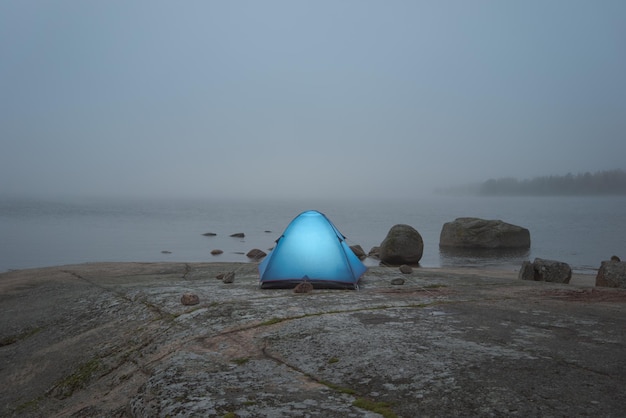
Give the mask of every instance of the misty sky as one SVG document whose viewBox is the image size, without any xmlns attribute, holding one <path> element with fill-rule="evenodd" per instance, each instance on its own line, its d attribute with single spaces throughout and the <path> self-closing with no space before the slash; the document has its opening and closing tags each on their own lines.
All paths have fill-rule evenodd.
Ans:
<svg viewBox="0 0 626 418">
<path fill-rule="evenodd" d="M 244 196 L 297 197 L 414 196 L 437 187 L 479 182 L 494 177 L 527 177 L 626 168 L 626 0 L 448 1 L 44 1 L 2 0 L 0 8 L 0 194 L 186 196 L 195 197 Z"/>
</svg>

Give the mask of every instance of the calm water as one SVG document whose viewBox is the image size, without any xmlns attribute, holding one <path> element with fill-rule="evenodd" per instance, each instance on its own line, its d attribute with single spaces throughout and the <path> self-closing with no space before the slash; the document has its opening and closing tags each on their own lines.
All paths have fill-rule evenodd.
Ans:
<svg viewBox="0 0 626 418">
<path fill-rule="evenodd" d="M 458 266 L 517 269 L 522 261 L 541 257 L 567 262 L 577 272 L 591 272 L 599 267 L 600 262 L 615 254 L 626 260 L 626 197 L 560 197 L 556 198 L 506 197 L 454 197 L 434 196 L 410 200 L 300 201 L 285 202 L 232 200 L 117 200 L 79 199 L 54 201 L 0 199 L 0 271 L 76 263 L 103 261 L 248 261 L 245 255 L 252 248 L 269 249 L 291 220 L 304 210 L 316 209 L 326 214 L 347 238 L 350 245 L 359 244 L 367 251 L 380 243 L 394 224 L 405 223 L 417 229 L 424 239 L 425 247 L 421 265 L 425 267 Z M 498 219 L 530 229 L 532 245 L 530 251 L 514 254 L 495 254 L 488 257 L 441 254 L 438 247 L 442 224 L 461 216 L 473 216 L 488 219 Z M 211 249 L 221 249 L 225 253 L 216 257 L 210 254 Z M 228 237 L 237 232 L 245 233 L 245 239 Z M 204 237 L 205 232 L 217 233 L 216 237 Z M 365 264 L 376 265 L 376 261 L 368 260 Z"/>
</svg>

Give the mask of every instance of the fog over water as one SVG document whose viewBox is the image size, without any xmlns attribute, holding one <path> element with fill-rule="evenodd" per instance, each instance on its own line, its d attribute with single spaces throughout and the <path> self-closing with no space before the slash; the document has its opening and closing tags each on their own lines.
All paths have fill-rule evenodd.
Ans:
<svg viewBox="0 0 626 418">
<path fill-rule="evenodd" d="M 0 199 L 0 273 L 6 270 L 100 261 L 249 262 L 245 254 L 255 248 L 268 251 L 292 220 L 303 210 L 316 209 L 322 211 L 346 237 L 349 245 L 361 245 L 366 252 L 379 245 L 394 224 L 403 223 L 413 226 L 423 236 L 424 250 L 420 265 L 424 267 L 455 266 L 518 270 L 523 261 L 538 257 L 565 261 L 576 271 L 591 273 L 614 254 L 626 260 L 626 196 L 566 197 L 469 197 L 434 196 L 409 199 L 357 199 L 344 201 L 337 199 L 293 199 L 281 202 L 274 199 L 63 199 L 53 200 L 31 199 Z M 532 247 L 527 251 L 502 251 L 479 255 L 466 252 L 441 252 L 438 245 L 443 224 L 462 216 L 473 216 L 488 219 L 499 219 L 530 229 Z M 378 265 L 378 259 L 367 258 L 366 265 Z M 223 254 L 214 257 L 210 252 L 215 249 L 224 250 Z M 234 238 L 229 235 L 244 232 L 244 238 Z M 210 237 L 204 236 L 208 231 L 217 234 Z"/>
<path fill-rule="evenodd" d="M 521 178 L 622 168 L 626 147 L 626 56 L 624 52 L 626 5 L 624 1 L 373 1 L 242 1 L 233 2 L 105 1 L 0 1 L 0 195 L 88 196 L 232 197 L 296 199 L 306 197 L 418 196 L 437 188 L 500 177 Z"/>
</svg>

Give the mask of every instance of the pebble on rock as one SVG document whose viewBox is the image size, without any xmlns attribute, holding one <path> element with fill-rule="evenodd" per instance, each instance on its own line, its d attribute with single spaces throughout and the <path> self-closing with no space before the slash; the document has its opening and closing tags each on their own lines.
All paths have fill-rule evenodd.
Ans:
<svg viewBox="0 0 626 418">
<path fill-rule="evenodd" d="M 411 266 L 404 264 L 399 267 L 400 272 L 404 274 L 410 274 L 413 272 L 413 268 Z"/>
<path fill-rule="evenodd" d="M 223 277 L 222 281 L 225 283 L 234 283 L 235 273 L 231 271 L 224 274 Z"/>
<path fill-rule="evenodd" d="M 298 284 L 293 290 L 294 293 L 309 293 L 313 291 L 313 285 L 309 282 L 305 281 L 303 282 Z"/>
<path fill-rule="evenodd" d="M 186 293 L 182 295 L 181 299 L 181 303 L 184 305 L 195 305 L 199 303 L 199 299 L 198 295 L 190 293 Z"/>
</svg>

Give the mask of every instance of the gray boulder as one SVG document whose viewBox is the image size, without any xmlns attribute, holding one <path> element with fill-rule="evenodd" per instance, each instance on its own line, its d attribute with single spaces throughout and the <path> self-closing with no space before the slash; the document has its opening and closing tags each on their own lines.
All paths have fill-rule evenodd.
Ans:
<svg viewBox="0 0 626 418">
<path fill-rule="evenodd" d="M 410 226 L 405 224 L 397 224 L 392 227 L 385 238 L 380 245 L 379 252 L 379 258 L 382 263 L 394 265 L 411 264 L 418 264 L 422 257 L 424 245 L 422 237 L 417 230 Z"/>
<path fill-rule="evenodd" d="M 459 248 L 488 249 L 497 249 L 530 248 L 530 234 L 528 229 L 498 220 L 486 220 L 478 218 L 462 217 L 450 222 L 445 223 L 442 228 L 440 236 L 440 247 Z"/>
<path fill-rule="evenodd" d="M 595 285 L 603 287 L 626 288 L 626 262 L 618 261 L 602 261 L 596 277 Z"/>
<path fill-rule="evenodd" d="M 524 280 L 529 280 L 550 282 L 567 284 L 570 281 L 572 273 L 570 266 L 566 263 L 554 260 L 548 260 L 539 258 L 535 258 L 533 263 L 527 262 L 529 261 L 524 262 L 518 274 L 518 278 Z"/>
</svg>

